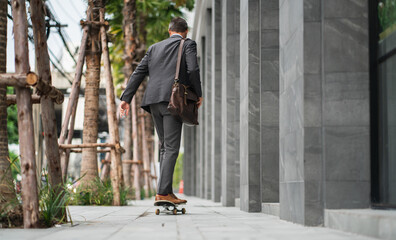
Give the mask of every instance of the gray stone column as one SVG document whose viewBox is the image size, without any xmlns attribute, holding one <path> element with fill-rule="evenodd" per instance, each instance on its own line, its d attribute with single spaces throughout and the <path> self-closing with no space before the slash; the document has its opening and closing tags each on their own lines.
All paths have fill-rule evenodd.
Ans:
<svg viewBox="0 0 396 240">
<path fill-rule="evenodd" d="M 197 174 L 196 168 L 196 164 L 197 160 L 196 155 L 197 157 L 196 150 L 196 127 L 191 127 L 190 132 L 191 135 L 189 141 L 191 152 L 189 164 L 190 172 L 191 176 L 190 177 L 190 182 L 189 186 L 190 190 L 190 194 L 191 196 L 195 196 L 196 194 L 196 172 Z"/>
<path fill-rule="evenodd" d="M 304 65 L 304 158 L 304 166 L 303 170 L 304 174 L 305 193 L 304 198 L 304 225 L 317 225 L 323 222 L 323 206 L 324 208 L 323 195 L 324 186 L 323 181 L 323 170 L 322 125 L 322 58 L 323 45 L 321 41 L 322 35 L 322 29 L 321 0 L 304 0 Z"/>
<path fill-rule="evenodd" d="M 279 0 L 267 0 L 261 2 L 261 79 L 261 162 L 262 202 L 279 202 Z"/>
<path fill-rule="evenodd" d="M 198 138 L 199 144 L 199 156 L 197 166 L 198 173 L 197 176 L 197 196 L 203 198 L 204 198 L 204 175 L 205 171 L 204 167 L 206 155 L 205 146 L 206 148 L 205 139 L 205 123 L 206 115 L 205 117 L 206 112 L 205 103 L 200 106 L 199 112 L 199 121 L 198 132 L 199 140 Z M 201 41 L 201 59 L 200 57 L 201 64 L 200 73 L 201 77 L 201 81 L 203 93 L 203 97 L 205 97 L 206 93 L 206 38 L 202 36 Z M 206 101 L 206 99 L 203 100 Z"/>
<path fill-rule="evenodd" d="M 191 170 L 192 177 L 191 190 L 191 195 L 193 196 L 197 196 L 197 176 L 198 172 L 197 170 L 198 154 L 198 150 L 197 145 L 198 147 L 197 134 L 197 127 L 194 127 L 192 130 L 192 136 L 191 141 L 192 149 L 192 153 Z"/>
<path fill-rule="evenodd" d="M 196 193 L 196 138 L 195 133 L 196 127 L 189 127 L 184 124 L 184 150 L 183 169 L 184 191 L 185 195 L 194 196 Z"/>
<path fill-rule="evenodd" d="M 183 174 L 184 190 L 184 194 L 191 196 L 192 180 L 191 175 L 192 171 L 191 166 L 191 158 L 192 154 L 191 141 L 190 139 L 192 138 L 191 133 L 191 129 L 188 127 L 184 125 L 183 128 L 183 140 L 184 144 L 183 165 Z"/>
<path fill-rule="evenodd" d="M 260 152 L 260 80 L 260 0 L 241 0 L 240 7 L 240 175 L 240 207 L 242 211 L 257 212 L 261 211 L 261 175 Z"/>
<path fill-rule="evenodd" d="M 205 143 L 204 173 L 204 197 L 207 199 L 211 199 L 212 175 L 212 166 L 211 162 L 212 158 L 212 149 L 213 145 L 212 140 L 212 116 L 211 118 L 212 110 L 212 72 L 211 67 L 212 63 L 212 10 L 207 8 L 206 17 L 206 35 L 205 40 L 206 56 L 205 67 L 206 65 L 205 88 L 204 96 L 205 114 L 205 118 L 204 122 L 205 126 Z"/>
<path fill-rule="evenodd" d="M 239 144 L 237 149 L 235 144 L 239 142 L 239 121 L 237 122 L 239 118 L 239 95 L 237 95 L 236 84 L 239 80 L 239 0 L 222 0 L 222 7 L 222 81 L 221 88 L 222 92 L 221 105 L 221 152 L 222 202 L 223 206 L 235 206 L 236 190 L 239 194 L 239 178 L 235 174 L 240 172 L 236 165 L 236 161 L 239 161 Z M 238 106 L 238 112 L 236 111 Z"/>
<path fill-rule="evenodd" d="M 368 38 L 367 1 L 282 0 L 280 4 L 280 143 L 280 218 L 287 220 L 308 225 L 318 225 L 323 223 L 323 213 L 325 208 L 364 208 L 369 206 L 370 180 L 369 122 L 368 59 Z"/>
<path fill-rule="evenodd" d="M 222 44 L 221 33 L 222 26 L 221 17 L 221 0 L 212 0 L 212 63 L 211 67 L 212 73 L 212 79 L 211 86 L 212 90 L 211 103 L 211 121 L 212 127 L 211 140 L 212 144 L 211 161 L 212 176 L 211 178 L 212 182 L 211 191 L 212 189 L 211 198 L 214 202 L 220 202 L 221 190 L 221 127 L 222 129 L 221 121 L 222 117 L 221 106 L 221 99 L 222 95 L 221 88 L 222 83 L 221 78 L 221 54 L 222 50 L 221 48 Z"/>
<path fill-rule="evenodd" d="M 201 131 L 201 127 L 197 126 L 195 130 L 195 137 L 196 157 L 196 161 L 194 166 L 195 168 L 195 193 L 194 195 L 198 197 L 201 197 L 201 171 L 202 173 L 201 166 L 201 137 L 202 139 Z M 199 113 L 200 114 L 202 115 L 202 112 L 200 108 Z M 199 116 L 199 122 L 201 118 Z M 202 124 L 201 122 L 200 125 Z"/>
<path fill-rule="evenodd" d="M 304 224 L 304 205 L 305 201 L 304 194 L 304 106 L 303 102 L 304 98 L 303 51 L 304 47 L 303 38 L 304 23 L 303 0 L 284 0 L 280 2 L 280 107 L 280 191 L 280 218 L 291 221 Z"/>
<path fill-rule="evenodd" d="M 323 143 L 324 149 L 323 153 L 326 185 L 324 193 L 325 207 L 330 209 L 345 208 L 367 208 L 370 203 L 370 126 L 369 93 L 368 12 L 368 1 L 339 1 L 322 1 L 322 6 L 323 72 L 322 78 L 323 108 L 322 120 L 323 124 Z"/>
</svg>

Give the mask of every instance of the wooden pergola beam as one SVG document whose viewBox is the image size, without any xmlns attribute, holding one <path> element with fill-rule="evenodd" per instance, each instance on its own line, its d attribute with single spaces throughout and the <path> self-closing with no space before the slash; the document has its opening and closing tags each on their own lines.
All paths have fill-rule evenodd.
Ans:
<svg viewBox="0 0 396 240">
<path fill-rule="evenodd" d="M 27 74 L 12 73 L 8 73 L 0 74 L 0 85 L 3 85 L 17 87 L 35 87 L 38 95 L 48 97 L 53 101 L 58 104 L 63 104 L 64 96 L 62 92 L 50 84 L 41 80 L 36 73 L 32 72 L 28 72 Z"/>
<path fill-rule="evenodd" d="M 111 147 L 109 148 L 115 147 L 115 144 L 107 143 L 84 143 L 82 144 L 59 144 L 59 147 L 63 149 L 67 149 L 82 148 L 88 148 L 105 147 Z"/>
<path fill-rule="evenodd" d="M 85 25 L 96 25 L 103 26 L 107 26 L 110 24 L 106 21 L 88 21 L 80 20 L 80 25 L 84 26 Z"/>
<path fill-rule="evenodd" d="M 8 106 L 15 104 L 16 104 L 16 95 L 7 95 L 7 97 L 6 101 Z M 31 96 L 32 100 L 32 104 L 39 104 L 40 102 L 40 96 L 36 95 L 33 95 Z"/>
<path fill-rule="evenodd" d="M 135 164 L 143 164 L 143 161 L 139 160 L 122 160 L 122 163 Z"/>
<path fill-rule="evenodd" d="M 84 143 L 80 144 L 59 144 L 59 148 L 64 149 L 68 149 L 85 148 L 89 148 L 104 147 L 115 148 L 116 150 L 117 151 L 121 153 L 125 152 L 125 148 L 124 150 L 120 145 L 121 144 L 103 143 Z"/>
<path fill-rule="evenodd" d="M 13 73 L 6 73 L 0 74 L 0 84 L 3 85 L 17 87 L 25 87 L 34 86 L 39 80 L 38 75 L 33 72 L 28 72 L 27 74 Z"/>
<path fill-rule="evenodd" d="M 97 152 L 100 153 L 110 152 L 112 150 L 109 148 L 105 149 L 97 149 Z M 82 149 L 71 149 L 70 152 L 78 153 L 82 153 Z"/>
</svg>

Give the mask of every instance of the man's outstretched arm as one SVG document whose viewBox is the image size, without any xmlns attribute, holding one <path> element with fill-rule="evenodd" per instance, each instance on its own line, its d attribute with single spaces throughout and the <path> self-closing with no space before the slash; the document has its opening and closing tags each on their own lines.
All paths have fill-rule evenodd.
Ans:
<svg viewBox="0 0 396 240">
<path fill-rule="evenodd" d="M 149 49 L 140 63 L 130 77 L 127 85 L 126 88 L 123 93 L 122 93 L 120 98 L 121 102 L 119 106 L 120 114 L 121 117 L 128 115 L 130 107 L 130 103 L 138 88 L 144 79 L 148 74 L 149 73 L 148 68 L 148 61 L 149 55 L 151 48 L 149 48 Z"/>
<path fill-rule="evenodd" d="M 144 79 L 149 73 L 148 68 L 148 63 L 149 55 L 151 48 L 149 48 L 149 49 L 143 58 L 140 63 L 130 77 L 127 85 L 126 88 L 122 94 L 120 98 L 123 101 L 130 103 L 138 88 Z"/>
</svg>

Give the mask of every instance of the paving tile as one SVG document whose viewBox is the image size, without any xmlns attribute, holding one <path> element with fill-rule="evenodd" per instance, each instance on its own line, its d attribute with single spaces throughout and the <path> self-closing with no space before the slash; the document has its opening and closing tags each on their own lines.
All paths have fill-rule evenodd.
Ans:
<svg viewBox="0 0 396 240">
<path fill-rule="evenodd" d="M 45 229 L 0 229 L 0 239 L 15 240 L 23 239 L 32 240 L 65 240 L 92 239 L 99 240 L 103 239 L 110 240 L 133 239 L 186 239 L 190 240 L 213 239 L 257 239 L 280 240 L 297 239 L 312 240 L 316 239 L 327 240 L 367 240 L 371 238 L 321 227 L 307 227 L 282 220 L 275 216 L 258 213 L 249 213 L 241 211 L 234 207 L 222 207 L 220 203 L 215 203 L 211 201 L 187 196 L 189 202 L 185 207 L 188 212 L 184 215 L 160 214 L 159 216 L 155 215 L 156 207 L 153 206 L 153 199 L 131 202 L 131 206 L 118 207 L 106 206 L 69 206 L 74 225 L 64 224 L 60 227 Z"/>
</svg>

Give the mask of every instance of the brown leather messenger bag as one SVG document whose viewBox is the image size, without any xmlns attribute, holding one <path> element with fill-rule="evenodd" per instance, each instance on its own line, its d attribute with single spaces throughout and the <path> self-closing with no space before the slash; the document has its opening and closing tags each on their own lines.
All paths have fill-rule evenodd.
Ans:
<svg viewBox="0 0 396 240">
<path fill-rule="evenodd" d="M 197 103 L 199 99 L 197 95 L 190 86 L 184 85 L 179 82 L 179 76 L 181 60 L 182 55 L 183 47 L 185 40 L 186 39 L 182 38 L 179 48 L 174 83 L 172 87 L 172 92 L 168 107 L 167 107 L 171 114 L 182 121 L 184 123 L 188 125 L 198 125 L 198 108 Z"/>
</svg>

